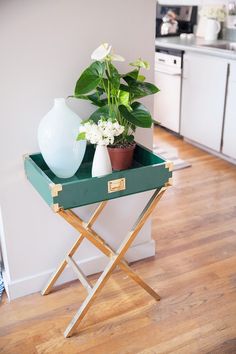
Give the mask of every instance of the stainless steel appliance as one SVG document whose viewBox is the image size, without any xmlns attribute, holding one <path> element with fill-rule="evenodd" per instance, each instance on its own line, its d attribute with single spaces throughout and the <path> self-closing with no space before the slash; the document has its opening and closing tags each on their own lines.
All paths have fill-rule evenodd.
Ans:
<svg viewBox="0 0 236 354">
<path fill-rule="evenodd" d="M 163 5 L 157 4 L 156 17 L 156 37 L 169 36 L 176 36 L 182 33 L 193 33 L 193 28 L 197 21 L 197 6 L 179 6 Z M 168 13 L 173 15 L 171 16 L 177 21 L 178 25 L 175 32 L 171 31 L 167 32 L 162 30 L 162 26 L 165 25 L 165 20 Z M 171 29 L 171 26 L 168 27 Z M 163 20 L 164 17 L 164 22 Z"/>
<path fill-rule="evenodd" d="M 180 114 L 181 92 L 182 69 L 182 65 L 183 51 L 163 48 L 161 47 L 156 47 L 155 58 L 155 84 L 160 88 L 160 92 L 154 96 L 154 120 L 163 126 L 177 133 L 181 132 L 180 131 Z"/>
</svg>

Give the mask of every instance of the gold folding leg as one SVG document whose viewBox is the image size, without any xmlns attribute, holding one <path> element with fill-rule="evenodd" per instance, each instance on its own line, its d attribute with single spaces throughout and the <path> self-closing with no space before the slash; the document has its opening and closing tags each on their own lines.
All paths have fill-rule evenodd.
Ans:
<svg viewBox="0 0 236 354">
<path fill-rule="evenodd" d="M 41 294 L 43 295 L 47 295 L 51 290 L 56 281 L 59 277 L 65 268 L 68 263 L 71 265 L 71 262 L 75 267 L 75 263 L 72 257 L 82 242 L 85 236 L 84 235 L 82 231 L 79 237 L 74 244 L 56 271 L 51 277 L 44 289 L 42 290 Z M 95 211 L 86 225 L 86 227 L 88 227 L 92 226 L 108 202 L 106 201 L 101 202 L 98 207 Z M 86 278 L 81 271 L 77 265 L 78 270 L 77 275 L 83 285 L 87 282 L 87 284 L 86 288 L 90 288 L 91 286 Z M 81 277 L 79 277 L 79 273 L 81 273 Z M 79 219 L 78 215 L 76 219 Z"/>
<path fill-rule="evenodd" d="M 106 256 L 111 257 L 116 255 L 116 252 L 94 231 L 90 228 L 88 226 L 86 231 L 84 231 L 85 235 L 85 237 L 105 254 Z M 152 296 L 158 301 L 160 300 L 160 296 L 139 277 L 132 269 L 123 258 L 118 264 L 120 268 L 124 270 L 127 274 L 129 276 L 140 285 Z M 83 224 L 76 214 L 71 211 L 72 210 L 63 211 L 63 209 L 60 213 L 63 218 L 65 218 L 68 223 L 72 224 L 71 222 L 73 219 L 73 225 L 78 231 L 83 232 Z"/>
<path fill-rule="evenodd" d="M 156 190 L 137 220 L 132 229 L 128 234 L 116 252 L 94 231 L 91 227 L 105 206 L 106 202 L 101 203 L 92 216 L 88 223 L 84 223 L 72 210 L 61 210 L 57 212 L 81 234 L 71 249 L 67 254 L 65 258 L 42 292 L 43 295 L 48 294 L 55 282 L 63 271 L 67 263 L 76 271 L 76 273 L 82 284 L 88 290 L 88 295 L 77 312 L 64 333 L 65 337 L 69 337 L 72 335 L 94 301 L 97 295 L 101 290 L 117 265 L 122 269 L 135 281 L 149 293 L 153 297 L 158 301 L 161 297 L 134 272 L 123 258 L 125 254 L 146 221 L 154 209 L 160 199 L 167 188 L 163 187 L 164 188 Z M 74 261 L 72 257 L 85 237 L 87 239 L 92 243 L 111 259 L 110 260 L 104 271 L 99 278 L 93 287 Z"/>
</svg>

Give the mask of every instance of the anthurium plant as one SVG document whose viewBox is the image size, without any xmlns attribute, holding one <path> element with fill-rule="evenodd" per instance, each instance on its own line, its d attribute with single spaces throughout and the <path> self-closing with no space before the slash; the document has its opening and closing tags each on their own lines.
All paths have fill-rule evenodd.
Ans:
<svg viewBox="0 0 236 354">
<path fill-rule="evenodd" d="M 91 65 L 83 71 L 76 84 L 73 97 L 80 99 L 88 100 L 94 105 L 98 107 L 87 120 L 97 122 L 101 119 L 115 119 L 120 125 L 124 127 L 123 131 L 120 135 L 115 137 L 113 145 L 128 145 L 132 143 L 134 139 L 134 134 L 136 127 L 150 128 L 152 124 L 152 118 L 150 113 L 146 107 L 137 100 L 156 93 L 160 90 L 153 84 L 145 81 L 146 77 L 140 74 L 140 69 L 149 69 L 149 63 L 141 59 L 139 59 L 129 64 L 134 68 L 126 74 L 120 74 L 112 62 L 117 61 L 124 61 L 123 57 L 114 53 L 111 46 L 106 42 L 100 46 L 92 53 L 91 58 L 93 61 Z M 78 140 L 85 138 L 80 134 Z"/>
</svg>

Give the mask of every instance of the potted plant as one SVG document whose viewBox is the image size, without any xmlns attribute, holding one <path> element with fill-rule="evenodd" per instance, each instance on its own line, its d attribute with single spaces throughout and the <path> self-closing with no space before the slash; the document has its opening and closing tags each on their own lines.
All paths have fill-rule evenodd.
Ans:
<svg viewBox="0 0 236 354">
<path fill-rule="evenodd" d="M 114 138 L 114 142 L 108 146 L 108 149 L 112 164 L 113 169 L 118 170 L 129 168 L 132 162 L 133 151 L 135 147 L 134 134 L 136 127 L 150 128 L 152 124 L 152 118 L 150 113 L 146 107 L 137 100 L 156 93 L 160 90 L 153 84 L 145 81 L 145 77 L 140 74 L 140 68 L 149 69 L 149 65 L 146 61 L 139 59 L 129 64 L 134 68 L 126 74 L 120 74 L 117 69 L 113 64 L 114 61 L 124 61 L 124 58 L 114 53 L 111 46 L 106 43 L 104 43 L 95 50 L 91 56 L 93 63 L 87 68 L 83 72 L 76 83 L 73 98 L 89 100 L 94 105 L 98 107 L 89 117 L 89 121 L 94 121 L 96 124 L 101 118 L 106 120 L 111 119 L 116 120 L 118 124 L 124 127 L 122 133 Z M 79 133 L 78 140 L 82 140 L 85 137 Z M 131 157 L 131 163 L 127 160 Z"/>
<path fill-rule="evenodd" d="M 111 160 L 108 153 L 107 146 L 113 144 L 116 137 L 120 136 L 124 130 L 124 126 L 120 125 L 117 120 L 113 118 L 109 118 L 101 117 L 97 123 L 91 120 L 88 120 L 82 123 L 79 130 L 80 132 L 77 140 L 86 140 L 92 144 L 96 145 L 95 153 L 93 158 L 92 171 L 92 177 L 99 177 L 112 172 Z"/>
</svg>

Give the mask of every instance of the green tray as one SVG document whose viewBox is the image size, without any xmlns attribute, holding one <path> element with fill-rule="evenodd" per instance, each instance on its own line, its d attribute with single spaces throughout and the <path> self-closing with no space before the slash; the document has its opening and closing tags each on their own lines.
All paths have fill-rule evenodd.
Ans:
<svg viewBox="0 0 236 354">
<path fill-rule="evenodd" d="M 46 202 L 56 213 L 60 208 L 69 209 L 98 202 L 159 188 L 170 184 L 170 179 L 172 175 L 170 163 L 158 156 L 154 154 L 148 149 L 138 144 L 135 149 L 133 165 L 129 170 L 115 171 L 110 174 L 100 177 L 91 177 L 91 170 L 93 158 L 95 150 L 93 145 L 88 145 L 85 154 L 82 164 L 74 176 L 70 178 L 64 179 L 56 177 L 46 164 L 41 154 L 39 153 L 24 156 L 24 162 L 25 172 L 28 179 L 34 187 Z"/>
</svg>

